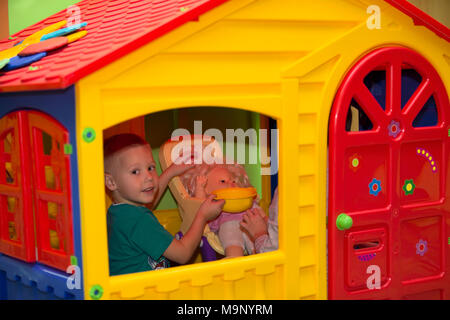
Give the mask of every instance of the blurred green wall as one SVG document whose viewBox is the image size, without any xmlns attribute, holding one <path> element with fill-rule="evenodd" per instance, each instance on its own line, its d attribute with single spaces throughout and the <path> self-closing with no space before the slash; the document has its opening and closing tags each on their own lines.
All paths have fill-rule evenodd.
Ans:
<svg viewBox="0 0 450 320">
<path fill-rule="evenodd" d="M 61 10 L 80 1 L 81 0 L 8 0 L 9 22 L 9 34 L 13 34 Z M 450 0 L 407 0 L 436 19 L 448 27 L 450 27 Z"/>
<path fill-rule="evenodd" d="M 81 0 L 8 0 L 9 24 L 9 34 L 13 34 L 60 11 L 80 1 Z"/>
</svg>

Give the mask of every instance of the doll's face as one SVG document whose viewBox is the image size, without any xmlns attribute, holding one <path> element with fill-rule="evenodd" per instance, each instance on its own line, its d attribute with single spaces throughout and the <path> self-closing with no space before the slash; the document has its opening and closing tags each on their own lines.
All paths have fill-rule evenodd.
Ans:
<svg viewBox="0 0 450 320">
<path fill-rule="evenodd" d="M 211 192 L 220 189 L 235 187 L 237 187 L 237 183 L 233 177 L 227 169 L 220 167 L 218 167 L 211 170 L 207 175 L 207 183 L 205 187 L 206 194 L 211 194 Z"/>
</svg>

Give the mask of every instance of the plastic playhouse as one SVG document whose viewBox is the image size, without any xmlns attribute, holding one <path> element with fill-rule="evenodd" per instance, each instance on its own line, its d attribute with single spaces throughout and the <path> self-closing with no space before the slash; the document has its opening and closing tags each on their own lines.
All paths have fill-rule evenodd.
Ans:
<svg viewBox="0 0 450 320">
<path fill-rule="evenodd" d="M 84 0 L 78 3 L 80 24 L 72 25 L 66 9 L 0 41 L 0 299 L 450 299 L 450 30 L 404 0 L 177 0 Z M 263 208 L 267 209 L 276 185 L 279 189 L 279 249 L 268 253 L 204 262 L 200 252 L 189 264 L 161 270 L 116 276 L 109 276 L 106 213 L 108 205 L 103 178 L 103 139 L 119 132 L 137 133 L 151 142 L 155 160 L 174 129 L 187 128 L 191 133 L 195 121 L 202 120 L 203 130 L 232 128 L 278 130 L 277 152 L 271 154 L 271 164 L 259 162 L 246 168 Z M 175 235 L 183 224 L 173 185 L 154 212 L 162 224 Z M 261 175 L 262 168 L 276 165 L 273 175 Z M 271 140 L 257 148 L 271 150 Z M 246 141 L 246 151 L 253 147 Z"/>
</svg>

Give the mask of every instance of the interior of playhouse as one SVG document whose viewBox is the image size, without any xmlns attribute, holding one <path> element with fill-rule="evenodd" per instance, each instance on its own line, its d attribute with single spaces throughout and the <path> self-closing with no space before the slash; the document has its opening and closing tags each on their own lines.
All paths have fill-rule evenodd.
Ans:
<svg viewBox="0 0 450 320">
<path fill-rule="evenodd" d="M 162 169 L 160 158 L 161 147 L 174 136 L 182 129 L 187 133 L 197 136 L 201 135 L 203 140 L 212 138 L 218 142 L 222 150 L 224 162 L 231 159 L 236 163 L 242 164 L 249 178 L 251 186 L 255 188 L 257 195 L 256 200 L 267 215 L 269 206 L 278 183 L 277 160 L 277 152 L 271 154 L 277 147 L 277 137 L 274 133 L 276 128 L 276 120 L 261 114 L 239 109 L 224 107 L 190 107 L 153 113 L 127 120 L 103 131 L 103 141 L 116 134 L 123 133 L 133 133 L 142 137 L 150 144 L 156 164 L 157 174 L 161 175 Z M 178 204 L 173 194 L 173 186 L 169 185 L 153 212 L 165 229 L 175 236 L 180 230 L 182 221 Z M 205 261 L 199 248 L 189 263 L 197 263 Z M 112 201 L 105 189 L 106 209 L 110 206 Z M 216 259 L 224 258 L 222 250 L 216 250 Z M 233 150 L 230 157 L 230 148 L 226 144 L 231 142 Z M 244 139 L 237 137 L 239 132 L 245 134 Z"/>
</svg>

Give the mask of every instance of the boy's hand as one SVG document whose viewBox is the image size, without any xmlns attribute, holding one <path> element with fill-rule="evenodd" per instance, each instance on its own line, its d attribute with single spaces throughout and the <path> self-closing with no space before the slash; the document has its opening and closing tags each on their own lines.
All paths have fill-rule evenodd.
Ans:
<svg viewBox="0 0 450 320">
<path fill-rule="evenodd" d="M 151 209 L 155 209 L 166 189 L 168 184 L 172 178 L 181 174 L 182 174 L 193 167 L 194 165 L 193 163 L 189 164 L 185 164 L 185 161 L 182 160 L 179 164 L 175 163 L 175 162 L 170 165 L 167 169 L 162 172 L 159 178 L 159 188 L 157 196 L 154 200 Z"/>
<path fill-rule="evenodd" d="M 216 195 L 209 195 L 205 200 L 200 207 L 198 211 L 198 215 L 201 215 L 205 220 L 206 221 L 210 221 L 216 218 L 220 213 L 225 203 L 225 200 L 221 199 L 222 200 L 215 200 Z"/>
<path fill-rule="evenodd" d="M 250 209 L 246 211 L 240 224 L 250 235 L 254 242 L 260 235 L 268 234 L 268 228 L 267 224 L 268 218 L 262 209 L 255 207 L 257 208 Z"/>
<path fill-rule="evenodd" d="M 224 200 L 214 200 L 215 195 L 211 195 L 201 205 L 190 227 L 182 238 L 178 240 L 174 239 L 163 254 L 168 259 L 181 264 L 187 263 L 192 256 L 193 252 L 199 245 L 207 221 L 211 220 L 217 217 L 220 213 L 224 204 Z"/>
<path fill-rule="evenodd" d="M 190 164 L 186 164 L 183 162 L 179 163 L 181 164 L 172 163 L 165 171 L 165 175 L 166 173 L 169 179 L 169 180 L 176 176 L 178 176 L 184 173 L 190 169 L 194 167 L 195 164 L 192 161 Z"/>
</svg>

